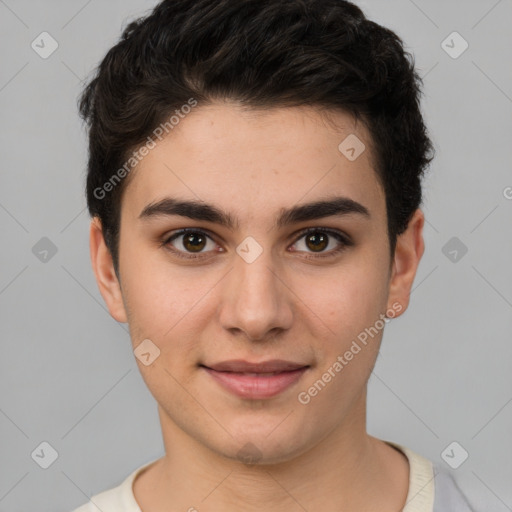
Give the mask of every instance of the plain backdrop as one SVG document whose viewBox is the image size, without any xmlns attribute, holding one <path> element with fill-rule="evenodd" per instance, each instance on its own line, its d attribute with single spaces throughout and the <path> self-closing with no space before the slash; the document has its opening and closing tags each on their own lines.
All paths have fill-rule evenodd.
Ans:
<svg viewBox="0 0 512 512">
<path fill-rule="evenodd" d="M 0 214 L 1 236 L 0 265 L 0 512 L 66 512 L 87 501 L 89 496 L 119 484 L 132 470 L 164 454 L 156 405 L 139 374 L 126 327 L 110 318 L 97 288 L 89 261 L 88 233 L 89 221 L 83 193 L 88 142 L 75 105 L 83 83 L 130 20 L 146 13 L 157 2 L 140 0 L 45 0 L 0 0 L 0 109 L 1 117 Z M 512 67 L 512 1 L 368 0 L 357 2 L 371 19 L 396 31 L 413 54 L 424 83 L 423 110 L 437 154 L 425 181 L 425 254 L 421 262 L 407 313 L 386 327 L 382 349 L 369 384 L 368 432 L 377 437 L 403 444 L 449 470 L 477 510 L 512 511 L 512 378 L 511 374 L 512 286 Z M 469 456 L 456 470 L 449 467 L 440 454 L 455 441 L 455 457 Z M 43 451 L 49 468 L 41 468 Z"/>
</svg>

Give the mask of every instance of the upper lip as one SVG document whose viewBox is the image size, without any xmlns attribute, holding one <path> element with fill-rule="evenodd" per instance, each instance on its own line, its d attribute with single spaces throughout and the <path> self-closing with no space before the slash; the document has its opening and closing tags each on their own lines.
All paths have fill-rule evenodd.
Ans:
<svg viewBox="0 0 512 512">
<path fill-rule="evenodd" d="M 243 360 L 229 360 L 209 365 L 202 365 L 216 371 L 244 373 L 267 373 L 285 371 L 290 371 L 309 366 L 301 363 L 277 359 L 260 362 L 251 362 Z"/>
</svg>

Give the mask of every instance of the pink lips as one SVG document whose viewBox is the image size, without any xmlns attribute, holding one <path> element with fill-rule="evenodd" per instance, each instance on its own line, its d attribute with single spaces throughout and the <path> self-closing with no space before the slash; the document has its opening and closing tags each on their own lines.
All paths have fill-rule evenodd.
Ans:
<svg viewBox="0 0 512 512">
<path fill-rule="evenodd" d="M 221 386 L 241 398 L 258 399 L 270 398 L 282 392 L 300 379 L 309 366 L 282 360 L 271 360 L 258 363 L 252 363 L 241 360 L 231 360 L 203 367 Z"/>
</svg>

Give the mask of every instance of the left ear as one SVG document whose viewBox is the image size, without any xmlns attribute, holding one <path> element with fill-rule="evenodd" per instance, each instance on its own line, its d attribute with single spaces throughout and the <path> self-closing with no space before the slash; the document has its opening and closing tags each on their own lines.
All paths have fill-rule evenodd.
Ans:
<svg viewBox="0 0 512 512">
<path fill-rule="evenodd" d="M 423 237 L 424 215 L 420 209 L 417 209 L 410 220 L 407 228 L 402 234 L 397 237 L 397 242 L 394 257 L 392 274 L 390 279 L 388 301 L 388 309 L 392 309 L 397 312 L 395 316 L 400 316 L 408 307 L 411 289 L 420 260 L 424 252 L 424 242 Z M 401 309 L 392 306 L 397 303 L 401 304 Z"/>
</svg>

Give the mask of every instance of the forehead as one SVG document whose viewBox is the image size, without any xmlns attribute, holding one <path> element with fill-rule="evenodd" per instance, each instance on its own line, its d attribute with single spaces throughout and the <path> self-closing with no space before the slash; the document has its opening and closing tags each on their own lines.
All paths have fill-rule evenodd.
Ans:
<svg viewBox="0 0 512 512">
<path fill-rule="evenodd" d="M 385 215 L 384 193 L 374 169 L 369 136 L 364 126 L 346 113 L 330 111 L 328 119 L 317 110 L 309 107 L 297 107 L 263 110 L 245 110 L 231 102 L 197 107 L 180 121 L 135 167 L 123 195 L 122 211 L 133 218 L 137 217 L 147 204 L 169 197 L 204 201 L 238 213 L 236 217 L 243 217 L 273 220 L 276 212 L 285 207 L 324 198 L 334 194 L 344 196 L 366 205 L 377 216 Z"/>
</svg>

